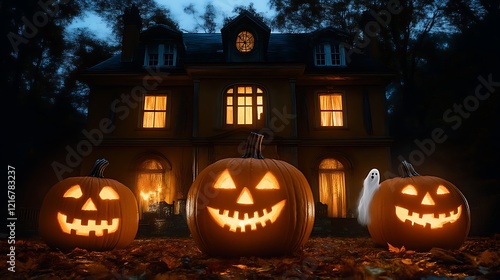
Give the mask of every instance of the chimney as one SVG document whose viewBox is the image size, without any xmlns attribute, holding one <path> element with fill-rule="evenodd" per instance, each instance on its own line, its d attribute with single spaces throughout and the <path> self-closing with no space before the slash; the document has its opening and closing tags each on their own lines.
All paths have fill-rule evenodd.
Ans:
<svg viewBox="0 0 500 280">
<path fill-rule="evenodd" d="M 123 17 L 123 22 L 124 26 L 122 42 L 121 62 L 132 62 L 134 58 L 135 50 L 136 52 L 139 42 L 139 38 L 140 32 L 142 25 L 142 20 L 138 8 L 134 4 L 130 9 L 126 8 Z"/>
</svg>

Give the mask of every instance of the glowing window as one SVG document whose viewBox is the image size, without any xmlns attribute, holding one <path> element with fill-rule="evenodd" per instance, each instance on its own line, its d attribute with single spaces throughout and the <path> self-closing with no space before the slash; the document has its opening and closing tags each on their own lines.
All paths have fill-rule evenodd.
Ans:
<svg viewBox="0 0 500 280">
<path fill-rule="evenodd" d="M 338 93 L 329 93 L 327 94 L 319 94 L 319 102 L 320 122 L 320 126 L 325 127 L 340 127 L 344 126 L 343 98 L 342 94 Z"/>
<path fill-rule="evenodd" d="M 144 98 L 143 116 L 143 120 L 142 127 L 145 128 L 166 128 L 167 104 L 167 95 L 146 95 Z"/>
<path fill-rule="evenodd" d="M 328 217 L 334 217 L 345 218 L 347 214 L 346 199 L 346 187 L 345 172 L 343 164 L 339 161 L 331 158 L 327 158 L 322 161 L 319 166 L 319 180 L 320 202 L 328 205 Z"/>
<path fill-rule="evenodd" d="M 246 85 L 238 85 L 230 88 L 226 91 L 225 98 L 225 106 L 226 110 L 225 115 L 225 123 L 228 125 L 250 125 L 263 123 L 264 117 L 264 93 L 262 89 L 256 86 Z"/>
<path fill-rule="evenodd" d="M 253 34 L 247 31 L 242 31 L 237 35 L 236 42 L 236 46 L 237 50 L 244 53 L 252 51 L 254 47 L 254 39 Z"/>
</svg>

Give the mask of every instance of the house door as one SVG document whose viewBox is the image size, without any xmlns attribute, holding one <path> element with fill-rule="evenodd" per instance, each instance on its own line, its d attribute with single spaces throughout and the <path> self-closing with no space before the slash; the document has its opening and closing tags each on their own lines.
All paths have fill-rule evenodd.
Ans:
<svg viewBox="0 0 500 280">
<path fill-rule="evenodd" d="M 344 167 L 341 162 L 335 159 L 329 158 L 324 160 L 320 163 L 319 170 L 319 184 L 320 202 L 328 205 L 328 217 L 346 218 L 346 199 L 345 176 L 345 172 Z"/>
<path fill-rule="evenodd" d="M 174 190 L 170 183 L 170 171 L 165 168 L 160 161 L 153 159 L 146 159 L 139 165 L 137 176 L 137 200 L 139 204 L 139 214 L 141 219 L 146 215 L 155 215 L 162 214 L 161 212 L 165 206 L 165 204 L 173 204 Z"/>
</svg>

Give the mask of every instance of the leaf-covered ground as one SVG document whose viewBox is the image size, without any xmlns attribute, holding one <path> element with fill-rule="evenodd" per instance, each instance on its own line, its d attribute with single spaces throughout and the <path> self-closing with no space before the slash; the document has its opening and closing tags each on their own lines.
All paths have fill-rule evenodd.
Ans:
<svg viewBox="0 0 500 280">
<path fill-rule="evenodd" d="M 276 258 L 256 258 L 222 259 L 209 257 L 200 252 L 190 237 L 140 237 L 125 249 L 102 252 L 90 252 L 80 249 L 65 253 L 48 248 L 44 242 L 36 238 L 15 241 L 16 261 L 15 273 L 8 271 L 6 259 L 9 247 L 5 240 L 1 241 L 0 279 L 194 279 L 346 279 L 500 279 L 500 240 L 499 236 L 490 238 L 469 238 L 460 249 L 451 251 L 434 248 L 428 252 L 415 252 L 389 246 L 385 248 L 376 247 L 369 237 L 352 238 L 344 237 L 311 237 L 301 252 L 291 256 Z"/>
</svg>

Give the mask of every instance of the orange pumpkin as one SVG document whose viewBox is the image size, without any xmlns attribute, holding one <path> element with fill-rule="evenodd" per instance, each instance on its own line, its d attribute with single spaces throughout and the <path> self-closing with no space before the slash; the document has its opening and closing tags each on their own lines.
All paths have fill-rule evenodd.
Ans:
<svg viewBox="0 0 500 280">
<path fill-rule="evenodd" d="M 459 248 L 468 236 L 470 225 L 470 212 L 468 203 L 466 199 L 457 187 L 448 181 L 434 176 L 420 176 L 409 162 L 404 161 L 401 165 L 403 176 L 386 180 L 381 183 L 378 190 L 374 194 L 369 207 L 370 221 L 368 225 L 369 232 L 374 241 L 380 245 L 387 246 L 387 243 L 397 247 L 403 246 L 407 249 L 426 251 L 434 247 L 453 249 Z"/>
<path fill-rule="evenodd" d="M 230 257 L 249 256 L 271 256 L 288 254 L 299 249 L 308 239 L 314 223 L 314 202 L 311 190 L 305 177 L 297 168 L 283 161 L 272 159 L 265 159 L 261 153 L 263 135 L 252 133 L 249 138 L 246 151 L 242 158 L 229 158 L 220 160 L 208 166 L 201 172 L 193 183 L 188 193 L 186 209 L 188 225 L 193 238 L 201 250 L 210 255 Z"/>
<path fill-rule="evenodd" d="M 130 244 L 134 239 L 138 229 L 138 206 L 134 195 L 130 189 L 116 180 L 103 178 L 103 171 L 109 163 L 104 159 L 99 159 L 95 164 L 91 171 L 89 176 L 67 178 L 54 185 L 46 195 L 42 204 L 39 217 L 39 233 L 49 246 L 63 250 L 70 250 L 77 247 L 84 249 L 100 251 L 111 250 L 115 248 L 122 248 Z"/>
</svg>

